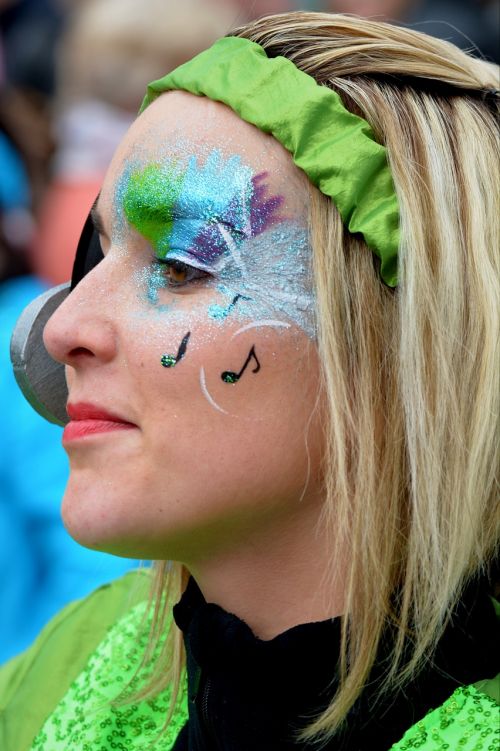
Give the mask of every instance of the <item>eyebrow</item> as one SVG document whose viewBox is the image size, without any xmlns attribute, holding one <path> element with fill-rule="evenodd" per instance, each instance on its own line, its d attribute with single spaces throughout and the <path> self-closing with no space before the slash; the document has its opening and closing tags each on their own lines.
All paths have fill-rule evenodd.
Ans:
<svg viewBox="0 0 500 751">
<path fill-rule="evenodd" d="M 104 222 L 102 216 L 99 211 L 97 207 L 98 202 L 100 197 L 100 192 L 92 206 L 90 212 L 91 219 L 95 229 L 98 234 L 107 237 L 107 234 L 104 228 Z"/>
</svg>

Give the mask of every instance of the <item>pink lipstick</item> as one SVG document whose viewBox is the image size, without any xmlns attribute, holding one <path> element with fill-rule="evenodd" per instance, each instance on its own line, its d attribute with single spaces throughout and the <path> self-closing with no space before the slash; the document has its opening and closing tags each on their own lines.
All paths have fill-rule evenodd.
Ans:
<svg viewBox="0 0 500 751">
<path fill-rule="evenodd" d="M 86 438 L 93 435 L 112 431 L 136 429 L 138 426 L 104 409 L 88 403 L 67 404 L 67 411 L 70 421 L 66 426 L 63 433 L 63 443 Z"/>
</svg>

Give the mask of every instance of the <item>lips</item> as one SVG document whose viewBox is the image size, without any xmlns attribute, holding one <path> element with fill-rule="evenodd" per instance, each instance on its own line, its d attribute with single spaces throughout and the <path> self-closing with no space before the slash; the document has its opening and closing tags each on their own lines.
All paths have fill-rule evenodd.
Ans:
<svg viewBox="0 0 500 751">
<path fill-rule="evenodd" d="M 66 426 L 63 433 L 63 442 L 65 443 L 80 439 L 88 438 L 94 435 L 114 431 L 137 429 L 137 425 L 130 422 L 115 414 L 95 405 L 83 403 L 67 404 L 67 411 L 70 421 Z"/>
</svg>

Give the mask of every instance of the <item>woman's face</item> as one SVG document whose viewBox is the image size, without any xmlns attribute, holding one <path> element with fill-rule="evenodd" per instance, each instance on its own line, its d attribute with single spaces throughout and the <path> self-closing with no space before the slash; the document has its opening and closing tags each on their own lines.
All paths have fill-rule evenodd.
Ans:
<svg viewBox="0 0 500 751">
<path fill-rule="evenodd" d="M 265 530 L 276 529 L 318 505 L 321 494 L 319 470 L 322 441 L 317 405 L 319 372 L 315 343 L 315 310 L 306 219 L 308 195 L 306 180 L 277 141 L 241 120 L 226 106 L 179 91 L 162 95 L 133 125 L 113 159 L 96 206 L 95 217 L 105 258 L 78 285 L 46 326 L 45 342 L 52 356 L 66 364 L 71 421 L 62 440 L 70 458 L 71 473 L 63 504 L 63 517 L 70 534 L 85 545 L 124 556 L 180 560 L 187 564 L 258 539 Z M 115 417 L 107 423 L 97 419 L 100 411 Z"/>
</svg>

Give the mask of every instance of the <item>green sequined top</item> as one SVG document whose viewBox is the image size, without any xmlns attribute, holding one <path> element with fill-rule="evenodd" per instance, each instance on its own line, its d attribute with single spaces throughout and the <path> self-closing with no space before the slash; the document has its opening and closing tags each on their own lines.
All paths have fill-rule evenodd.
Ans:
<svg viewBox="0 0 500 751">
<path fill-rule="evenodd" d="M 144 700 L 134 704 L 113 702 L 124 689 L 134 690 L 149 678 L 148 668 L 136 673 L 146 642 L 148 630 L 146 603 L 149 576 L 147 572 L 136 572 L 101 588 L 88 597 L 67 607 L 49 623 L 31 649 L 6 665 L 0 672 L 0 751 L 67 751 L 72 748 L 81 751 L 170 751 L 180 730 L 187 720 L 186 691 L 182 691 L 174 716 L 166 730 L 164 725 L 169 698 L 168 688 L 152 700 Z M 390 751 L 500 751 L 500 691 L 498 678 L 456 690 L 448 700 L 407 731 L 404 736 Z"/>
</svg>

